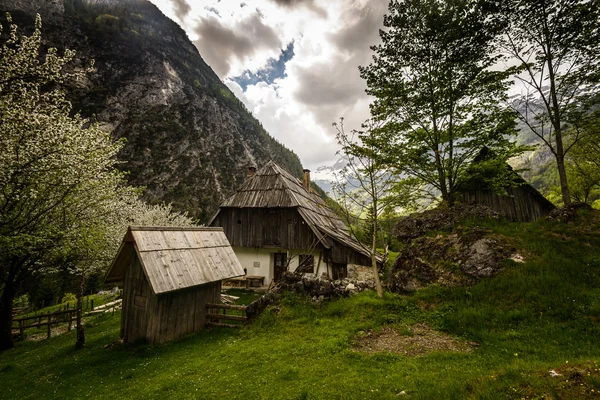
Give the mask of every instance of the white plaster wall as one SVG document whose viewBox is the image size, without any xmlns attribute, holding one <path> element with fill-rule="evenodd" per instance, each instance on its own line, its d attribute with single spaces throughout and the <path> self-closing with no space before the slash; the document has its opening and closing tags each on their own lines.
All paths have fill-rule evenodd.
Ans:
<svg viewBox="0 0 600 400">
<path fill-rule="evenodd" d="M 232 247 L 242 266 L 247 271 L 247 275 L 256 276 L 265 276 L 264 284 L 269 284 L 273 277 L 273 262 L 271 253 L 277 252 L 273 250 L 268 249 L 237 247 Z M 261 263 L 259 268 L 254 267 L 255 262 Z"/>
<path fill-rule="evenodd" d="M 284 249 L 266 249 L 258 248 L 232 247 L 241 264 L 247 271 L 247 275 L 256 276 L 265 276 L 264 283 L 268 285 L 272 280 L 274 276 L 273 253 L 287 253 L 288 261 L 291 257 L 289 268 L 292 272 L 296 270 L 299 264 L 299 252 L 291 252 Z M 328 267 L 322 258 L 319 267 L 319 251 L 312 252 L 314 257 L 315 267 L 315 275 L 319 277 L 324 273 L 328 274 Z M 254 267 L 255 262 L 261 263 L 259 268 Z"/>
</svg>

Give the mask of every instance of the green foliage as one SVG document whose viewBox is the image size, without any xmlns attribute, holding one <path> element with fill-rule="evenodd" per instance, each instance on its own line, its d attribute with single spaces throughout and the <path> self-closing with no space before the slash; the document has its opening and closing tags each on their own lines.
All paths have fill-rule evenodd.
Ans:
<svg viewBox="0 0 600 400">
<path fill-rule="evenodd" d="M 21 308 L 22 307 L 26 308 L 30 306 L 29 298 L 28 294 L 24 294 L 14 299 L 13 306 L 13 307 L 17 308 Z"/>
<path fill-rule="evenodd" d="M 170 215 L 170 206 L 147 206 L 138 200 L 140 190 L 126 185 L 124 173 L 116 169 L 116 155 L 124 143 L 113 141 L 109 133 L 103 131 L 96 125 L 77 114 L 72 115 L 72 107 L 61 87 L 82 79 L 85 72 L 65 73 L 65 67 L 73 58 L 75 53 L 67 49 L 61 58 L 55 48 L 49 48 L 42 58 L 41 20 L 38 15 L 33 35 L 19 37 L 9 14 L 9 35 L 0 48 L 0 185 L 0 284 L 0 350 L 11 346 L 10 326 L 12 301 L 23 282 L 34 276 L 40 281 L 50 281 L 41 304 L 48 304 L 56 294 L 62 296 L 63 285 L 56 291 L 57 282 L 47 278 L 47 272 L 57 273 L 60 279 L 65 279 L 60 273 L 71 271 L 83 279 L 105 267 L 115 252 L 128 224 L 137 221 L 156 221 L 188 225 L 192 222 L 183 215 Z"/>
<path fill-rule="evenodd" d="M 573 198 L 577 201 L 591 204 L 595 201 L 600 198 L 600 113 L 596 111 L 586 117 L 586 121 L 577 128 L 580 138 L 573 145 L 568 156 L 567 173 L 571 191 Z"/>
<path fill-rule="evenodd" d="M 73 293 L 65 293 L 65 294 L 62 298 L 61 303 L 74 302 L 76 301 L 76 295 Z"/>
<path fill-rule="evenodd" d="M 486 3 L 467 0 L 438 1 L 418 0 L 397 0 L 390 2 L 388 14 L 384 18 L 385 30 L 379 31 L 383 43 L 372 48 L 377 52 L 370 66 L 360 68 L 361 76 L 366 80 L 369 94 L 376 98 L 371 108 L 372 116 L 382 123 L 377 133 L 382 157 L 412 180 L 404 182 L 404 186 L 410 183 L 412 192 L 418 191 L 435 198 L 440 192 L 443 201 L 450 203 L 454 201 L 458 183 L 469 163 L 485 144 L 504 160 L 520 151 L 507 140 L 514 134 L 514 113 L 500 105 L 507 99 L 510 71 L 498 71 L 494 69 L 500 58 L 496 54 L 493 41 L 502 28 L 493 11 Z"/>
<path fill-rule="evenodd" d="M 501 11 L 499 15 L 506 24 L 507 28 L 500 37 L 499 43 L 504 53 L 521 63 L 518 70 L 522 72 L 517 78 L 524 89 L 513 100 L 513 108 L 517 111 L 520 121 L 554 154 L 563 203 L 568 205 L 571 201 L 565 161 L 572 144 L 582 138 L 579 126 L 586 124 L 590 109 L 595 108 L 597 87 L 600 81 L 600 50 L 597 45 L 600 38 L 600 2 L 596 0 L 541 0 L 537 1 L 517 0 L 499 2 Z"/>
</svg>

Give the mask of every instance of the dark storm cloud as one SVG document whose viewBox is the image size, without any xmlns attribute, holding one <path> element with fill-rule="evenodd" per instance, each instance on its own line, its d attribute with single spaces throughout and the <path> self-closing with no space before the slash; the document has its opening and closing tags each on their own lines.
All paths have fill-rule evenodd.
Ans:
<svg viewBox="0 0 600 400">
<path fill-rule="evenodd" d="M 173 4 L 176 15 L 181 22 L 187 15 L 190 12 L 191 8 L 189 4 L 188 4 L 186 0 L 171 0 L 172 4 Z"/>
<path fill-rule="evenodd" d="M 202 56 L 221 78 L 225 77 L 229 71 L 233 60 L 238 59 L 243 59 L 252 55 L 259 49 L 274 49 L 281 48 L 281 42 L 273 29 L 265 25 L 258 14 L 254 14 L 231 28 L 223 25 L 219 19 L 211 17 L 201 18 L 194 31 L 201 37 L 195 43 Z"/>
<path fill-rule="evenodd" d="M 305 7 L 311 10 L 323 18 L 327 18 L 327 12 L 322 8 L 316 5 L 314 0 L 269 0 L 282 7 L 287 8 L 293 9 L 291 8 Z"/>
</svg>

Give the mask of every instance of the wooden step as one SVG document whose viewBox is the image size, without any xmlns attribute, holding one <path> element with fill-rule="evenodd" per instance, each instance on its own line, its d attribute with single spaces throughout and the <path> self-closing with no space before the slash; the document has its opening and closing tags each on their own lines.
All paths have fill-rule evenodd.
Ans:
<svg viewBox="0 0 600 400">
<path fill-rule="evenodd" d="M 206 325 L 210 326 L 223 327 L 234 328 L 238 328 L 238 329 L 242 327 L 242 325 L 230 324 L 226 323 L 214 322 L 207 322 Z"/>
<path fill-rule="evenodd" d="M 245 316 L 234 315 L 224 314 L 210 313 L 206 313 L 207 318 L 224 319 L 234 320 L 239 321 L 247 321 L 247 317 Z"/>
<path fill-rule="evenodd" d="M 220 309 L 229 309 L 245 311 L 247 308 L 247 306 L 239 305 L 225 304 L 221 304 L 209 303 L 205 305 L 207 309 L 213 308 Z"/>
</svg>

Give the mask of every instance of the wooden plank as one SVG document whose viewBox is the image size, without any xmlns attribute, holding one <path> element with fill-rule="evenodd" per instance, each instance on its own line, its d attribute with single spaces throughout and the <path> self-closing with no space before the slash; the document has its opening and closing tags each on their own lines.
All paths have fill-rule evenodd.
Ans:
<svg viewBox="0 0 600 400">
<path fill-rule="evenodd" d="M 205 316 L 207 316 L 207 318 L 213 318 L 221 320 L 231 320 L 242 321 L 246 321 L 249 319 L 245 316 L 234 315 L 228 314 L 209 313 Z"/>
<path fill-rule="evenodd" d="M 217 303 L 207 303 L 206 306 L 207 309 L 211 308 L 224 309 L 231 309 L 235 310 L 246 311 L 247 307 L 248 306 L 238 305 L 223 304 Z"/>
<path fill-rule="evenodd" d="M 221 327 L 236 328 L 242 328 L 242 325 L 231 324 L 218 322 L 207 322 L 207 324 L 205 325 Z"/>
<path fill-rule="evenodd" d="M 70 314 L 74 312 L 74 311 L 75 310 L 72 309 L 68 310 L 60 311 L 44 314 L 43 313 L 44 317 L 49 316 L 58 316 L 66 314 Z M 38 319 L 40 318 L 39 314 L 38 316 L 34 316 L 19 318 L 13 318 L 12 320 L 16 322 L 19 321 L 25 321 L 29 320 Z"/>
</svg>

